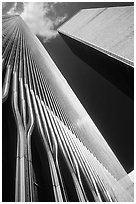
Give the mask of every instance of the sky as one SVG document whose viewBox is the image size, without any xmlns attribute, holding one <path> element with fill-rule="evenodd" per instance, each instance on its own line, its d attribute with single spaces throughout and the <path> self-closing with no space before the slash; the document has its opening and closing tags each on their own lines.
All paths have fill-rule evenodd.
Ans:
<svg viewBox="0 0 136 204">
<path fill-rule="evenodd" d="M 20 14 L 23 19 L 29 26 L 32 31 L 37 35 L 42 36 L 44 42 L 46 42 L 58 36 L 57 28 L 63 23 L 73 16 L 75 14 L 81 9 L 86 8 L 92 8 L 103 7 L 119 5 L 131 5 L 131 3 L 128 3 L 124 2 L 120 3 L 119 2 L 115 3 L 99 2 L 100 3 L 94 2 L 3 2 L 2 5 L 2 11 L 3 15 L 6 14 L 12 15 L 16 14 Z"/>
<path fill-rule="evenodd" d="M 16 3 L 12 2 L 2 3 L 3 11 L 3 15 L 8 15 L 19 14 L 24 20 L 30 28 L 37 36 L 43 45 L 49 53 L 56 64 L 83 105 L 94 122 L 106 140 L 121 163 L 128 173 L 133 170 L 133 142 L 134 130 L 133 111 L 134 113 L 133 101 L 111 84 L 105 80 L 102 76 L 97 73 L 89 66 L 76 56 L 74 55 L 68 46 L 57 32 L 57 28 L 63 24 L 66 21 L 82 9 L 88 8 L 86 9 L 92 8 L 112 6 L 133 5 L 133 3 L 121 3 L 85 2 L 37 2 L 26 2 L 24 3 L 20 2 Z"/>
</svg>

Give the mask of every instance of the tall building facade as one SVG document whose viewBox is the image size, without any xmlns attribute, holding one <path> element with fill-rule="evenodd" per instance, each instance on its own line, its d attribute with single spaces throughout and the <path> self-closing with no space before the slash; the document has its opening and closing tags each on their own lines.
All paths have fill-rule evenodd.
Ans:
<svg viewBox="0 0 136 204">
<path fill-rule="evenodd" d="M 3 201 L 17 201 L 21 202 L 28 201 L 54 201 L 59 202 L 70 201 L 85 202 L 90 201 L 103 202 L 126 201 L 133 201 L 133 184 L 126 172 L 97 128 L 58 69 L 49 55 L 38 39 L 29 29 L 20 16 L 3 16 L 2 23 L 2 70 L 3 82 L 2 90 L 3 112 Z"/>
<path fill-rule="evenodd" d="M 134 95 L 134 6 L 125 6 L 123 7 L 111 7 L 103 8 L 87 9 L 83 9 L 61 26 L 58 30 L 61 35 L 72 51 L 84 61 L 91 66 L 94 70 L 100 74 L 107 80 L 115 86 L 132 99 L 133 99 Z"/>
</svg>

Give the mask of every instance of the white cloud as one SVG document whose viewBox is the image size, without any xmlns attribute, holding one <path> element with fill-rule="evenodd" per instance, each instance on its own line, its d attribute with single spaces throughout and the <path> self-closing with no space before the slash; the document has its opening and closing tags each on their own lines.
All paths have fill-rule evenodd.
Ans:
<svg viewBox="0 0 136 204">
<path fill-rule="evenodd" d="M 57 26 L 65 20 L 67 16 L 66 14 L 62 16 L 57 17 L 55 9 L 55 4 L 57 4 L 57 2 L 53 3 L 54 2 L 50 3 L 41 2 L 43 3 L 37 2 L 25 2 L 24 5 L 24 10 L 21 16 L 28 25 L 30 28 L 34 33 L 39 35 L 45 37 L 44 41 L 47 41 L 51 39 L 56 37 L 58 33 L 57 32 L 55 29 L 56 25 Z M 51 16 L 48 14 L 51 13 Z"/>
<path fill-rule="evenodd" d="M 18 12 L 16 12 L 16 10 L 17 2 L 15 2 L 13 6 L 7 13 L 7 14 L 12 15 L 18 14 Z"/>
</svg>

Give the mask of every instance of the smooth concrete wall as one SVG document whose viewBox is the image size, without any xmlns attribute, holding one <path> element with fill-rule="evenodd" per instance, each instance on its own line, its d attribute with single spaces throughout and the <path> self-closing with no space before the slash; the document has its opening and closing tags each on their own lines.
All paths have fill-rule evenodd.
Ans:
<svg viewBox="0 0 136 204">
<path fill-rule="evenodd" d="M 93 122 L 72 90 L 68 84 L 66 80 L 62 75 L 57 67 L 45 49 L 35 35 L 31 33 L 31 32 L 21 18 L 19 18 L 20 29 L 22 29 L 22 31 L 26 37 L 25 38 L 28 44 L 31 48 L 33 52 L 34 57 L 46 78 L 50 84 L 54 92 L 63 108 L 73 124 L 80 133 L 79 136 L 82 141 L 88 148 L 97 158 L 109 171 L 116 179 L 120 179 L 126 175 L 125 171 L 108 145 L 101 134 L 98 129 Z M 130 179 L 128 179 L 129 183 Z"/>
<path fill-rule="evenodd" d="M 72 36 L 85 42 L 96 49 L 100 50 L 102 52 L 127 63 L 133 64 L 134 58 L 134 7 L 132 6 L 127 6 L 125 7 L 119 7 L 103 8 L 87 9 L 83 9 L 68 21 L 65 23 L 58 29 L 60 33 L 69 34 L 67 35 Z"/>
</svg>

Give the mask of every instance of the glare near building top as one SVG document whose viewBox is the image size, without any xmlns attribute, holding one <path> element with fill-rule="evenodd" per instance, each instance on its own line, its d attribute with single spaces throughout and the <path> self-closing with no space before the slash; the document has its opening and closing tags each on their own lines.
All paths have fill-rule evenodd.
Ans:
<svg viewBox="0 0 136 204">
<path fill-rule="evenodd" d="M 58 30 L 62 33 L 69 35 L 77 39 L 82 40 L 86 43 L 87 43 L 91 46 L 93 46 L 97 49 L 114 57 L 118 59 L 125 59 L 131 62 L 135 61 L 134 60 L 134 7 L 132 6 L 127 6 L 125 7 L 116 7 L 88 9 L 84 9 L 80 11 L 68 21 L 61 26 Z"/>
</svg>

